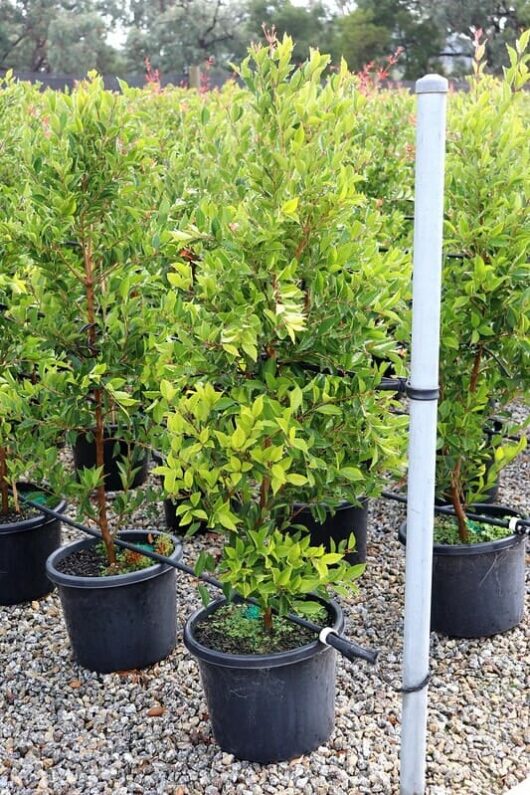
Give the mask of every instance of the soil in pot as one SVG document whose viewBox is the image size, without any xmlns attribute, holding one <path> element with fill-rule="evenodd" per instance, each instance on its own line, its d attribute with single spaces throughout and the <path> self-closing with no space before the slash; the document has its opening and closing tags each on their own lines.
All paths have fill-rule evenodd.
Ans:
<svg viewBox="0 0 530 795">
<path fill-rule="evenodd" d="M 508 630 L 520 623 L 524 612 L 525 541 L 523 536 L 510 535 L 495 539 L 496 529 L 489 527 L 486 531 L 493 540 L 467 544 L 434 543 L 433 552 L 433 573 L 432 588 L 431 629 L 445 635 L 456 637 L 474 638 L 494 635 Z M 503 506 L 486 504 L 478 504 L 471 507 L 474 512 L 501 518 L 517 515 L 515 511 Z M 403 544 L 406 540 L 406 522 L 400 528 L 399 537 Z M 442 539 L 447 532 L 441 524 L 438 531 Z M 480 527 L 474 531 L 479 539 Z"/>
<path fill-rule="evenodd" d="M 46 575 L 46 559 L 61 545 L 61 522 L 56 519 L 45 517 L 35 509 L 22 507 L 20 514 L 13 510 L 6 515 L 0 515 L 0 605 L 12 605 L 35 600 L 50 593 L 54 586 Z M 43 495 L 35 485 L 18 483 L 19 494 L 30 496 L 38 501 Z M 65 512 L 66 502 L 48 498 L 46 501 L 49 507 L 60 513 Z"/>
<path fill-rule="evenodd" d="M 347 562 L 353 565 L 366 562 L 368 511 L 368 499 L 363 499 L 360 506 L 354 506 L 346 502 L 339 505 L 335 513 L 328 512 L 323 522 L 319 522 L 312 514 L 309 507 L 297 504 L 293 505 L 292 524 L 303 525 L 309 530 L 312 544 L 317 546 L 322 544 L 329 551 L 331 538 L 337 543 L 343 540 L 347 540 L 353 531 L 356 541 L 355 551 L 344 556 Z"/>
<path fill-rule="evenodd" d="M 196 630 L 197 641 L 204 646 L 232 654 L 264 654 L 297 648 L 313 641 L 315 636 L 311 631 L 294 623 L 283 617 L 275 616 L 272 632 L 266 630 L 259 608 L 253 605 L 245 605 L 227 602 L 198 623 Z M 322 625 L 325 625 L 327 614 L 323 609 Z M 318 622 L 318 616 L 312 619 Z"/>
<path fill-rule="evenodd" d="M 195 613 L 187 622 L 184 633 L 184 643 L 198 661 L 215 739 L 222 749 L 240 759 L 263 763 L 278 762 L 309 753 L 329 739 L 334 727 L 335 678 L 336 654 L 333 649 L 322 644 L 312 636 L 281 641 L 292 648 L 266 653 L 250 654 L 234 653 L 215 648 L 200 641 L 214 642 L 207 622 L 210 617 L 227 602 L 219 600 Z M 335 602 L 323 603 L 329 614 L 329 623 L 340 633 L 345 622 L 340 608 Z M 225 639 L 217 645 L 227 645 Z M 205 628 L 200 627 L 201 623 L 207 623 Z"/>
<path fill-rule="evenodd" d="M 106 563 L 96 539 L 84 539 L 55 552 L 47 561 L 48 576 L 57 585 L 69 636 L 75 658 L 85 667 L 101 673 L 145 667 L 165 658 L 174 648 L 176 641 L 176 569 L 164 564 L 148 565 L 144 568 L 122 574 L 100 575 Z M 151 540 L 167 534 L 133 530 L 121 532 L 120 537 L 133 543 L 148 545 Z M 182 558 L 182 546 L 176 538 L 170 535 L 173 551 L 167 556 L 177 561 Z"/>
<path fill-rule="evenodd" d="M 117 437 L 118 427 L 110 424 L 105 430 L 104 455 L 104 471 L 105 487 L 107 491 L 119 491 L 124 490 L 118 465 L 131 457 L 133 469 L 137 469 L 132 482 L 132 488 L 136 488 L 144 483 L 147 478 L 149 457 L 148 452 Z M 79 434 L 76 439 L 73 449 L 74 464 L 76 471 L 85 468 L 96 467 L 96 447 L 93 435 Z"/>
</svg>

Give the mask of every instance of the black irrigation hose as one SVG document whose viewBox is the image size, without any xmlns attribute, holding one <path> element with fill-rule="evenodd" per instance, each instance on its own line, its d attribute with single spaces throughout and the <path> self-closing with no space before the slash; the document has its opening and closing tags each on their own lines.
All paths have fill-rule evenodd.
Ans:
<svg viewBox="0 0 530 795">
<path fill-rule="evenodd" d="M 464 254 L 458 253 L 443 253 L 443 257 L 449 259 L 456 259 L 461 260 L 470 259 L 470 257 Z M 378 251 L 382 253 L 387 253 L 392 249 L 383 246 L 378 247 Z M 403 249 L 402 252 L 406 254 L 412 253 L 412 249 Z"/>
<path fill-rule="evenodd" d="M 352 378 L 356 376 L 355 372 L 341 368 L 323 367 L 314 364 L 301 361 L 291 361 L 287 362 L 278 360 L 278 366 L 287 366 L 298 367 L 303 370 L 317 374 L 328 375 L 346 378 Z M 407 378 L 403 377 L 389 378 L 391 377 L 382 377 L 381 381 L 375 388 L 376 391 L 392 391 L 405 394 L 407 387 Z"/>
<path fill-rule="evenodd" d="M 285 617 L 292 622 L 307 629 L 319 636 L 322 642 L 334 648 L 349 660 L 353 661 L 358 658 L 373 664 L 375 663 L 379 652 L 363 648 L 339 635 L 333 629 L 321 627 L 314 623 L 289 612 Z M 190 576 L 198 579 L 218 589 L 223 591 L 223 584 L 215 578 L 204 574 L 199 575 L 190 567 L 185 564 L 117 538 L 113 542 L 118 546 L 141 554 L 160 563 L 168 565 Z M 42 513 L 58 520 L 93 537 L 103 541 L 102 534 L 62 514 L 21 496 L 21 501 Z M 257 604 L 256 600 L 243 598 L 236 594 L 236 598 L 240 601 Z M 325 635 L 321 635 L 324 629 Z"/>
<path fill-rule="evenodd" d="M 514 518 L 515 520 L 509 521 L 479 514 L 466 512 L 467 518 L 481 523 L 504 528 L 509 529 L 517 535 L 530 535 L 530 519 Z M 393 492 L 383 491 L 381 497 L 398 502 L 403 504 L 407 504 L 407 496 Z M 434 512 L 441 515 L 456 516 L 454 509 L 450 506 L 440 506 L 434 505 Z"/>
</svg>

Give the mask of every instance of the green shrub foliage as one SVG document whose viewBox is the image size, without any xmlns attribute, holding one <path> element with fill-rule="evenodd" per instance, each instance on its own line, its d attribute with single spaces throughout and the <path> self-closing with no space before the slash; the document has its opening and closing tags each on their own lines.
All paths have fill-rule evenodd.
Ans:
<svg viewBox="0 0 530 795">
<path fill-rule="evenodd" d="M 388 91 L 365 84 L 344 67 L 330 71 L 327 57 L 313 50 L 308 61 L 295 67 L 291 39 L 254 47 L 237 70 L 239 80 L 211 93 L 149 84 L 143 91 L 122 85 L 120 94 L 104 91 L 100 77 L 92 73 L 70 93 L 44 92 L 6 76 L 0 86 L 0 482 L 3 512 L 13 507 L 8 491 L 21 479 L 34 480 L 78 497 L 83 514 L 95 517 L 105 535 L 110 562 L 114 556 L 100 463 L 77 482 L 60 464 L 54 441 L 88 431 L 100 439 L 105 426 L 115 422 L 120 438 L 162 450 L 165 492 L 179 500 L 180 517 L 192 534 L 201 522 L 228 535 L 219 571 L 228 589 L 257 597 L 265 610 L 300 608 L 307 592 L 353 586 L 358 574 L 341 561 L 345 550 L 313 551 L 304 536 L 288 534 L 295 502 L 307 504 L 319 519 L 341 503 L 378 495 L 389 477 L 403 475 L 407 425 L 392 394 L 377 389 L 384 374 L 406 375 L 410 332 L 411 222 L 413 212 L 414 98 L 404 91 Z M 530 378 L 529 212 L 530 176 L 527 32 L 509 53 L 510 65 L 502 82 L 484 75 L 480 47 L 469 92 L 449 97 L 445 245 L 444 259 L 437 493 L 453 499 L 463 535 L 466 505 L 481 497 L 522 446 L 485 431 L 494 415 L 506 417 L 512 399 L 528 399 Z M 145 498 L 127 489 L 114 505 L 121 519 Z M 123 483 L 129 488 L 137 461 L 126 462 Z"/>
</svg>

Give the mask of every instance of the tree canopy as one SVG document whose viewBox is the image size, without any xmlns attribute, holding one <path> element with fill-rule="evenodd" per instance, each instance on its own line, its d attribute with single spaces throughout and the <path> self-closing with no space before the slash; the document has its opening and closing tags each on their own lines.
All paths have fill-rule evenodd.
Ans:
<svg viewBox="0 0 530 795">
<path fill-rule="evenodd" d="M 221 66 L 244 57 L 248 44 L 262 38 L 262 26 L 275 27 L 278 34 L 288 33 L 296 41 L 295 58 L 299 61 L 306 59 L 311 46 L 330 53 L 337 64 L 343 56 L 351 69 L 361 70 L 366 63 L 385 58 L 400 48 L 399 75 L 405 79 L 413 79 L 432 69 L 442 70 L 448 43 L 464 56 L 471 54 L 475 29 L 481 29 L 486 39 L 486 50 L 489 70 L 498 74 L 506 63 L 506 48 L 530 23 L 530 0 L 416 0 L 334 0 L 309 0 L 306 6 L 296 5 L 290 0 L 106 0 L 2 0 L 0 7 L 0 68 L 56 74 L 82 74 L 93 67 L 102 73 L 122 75 L 143 73 L 145 59 L 162 72 L 181 72 L 212 57 Z"/>
</svg>

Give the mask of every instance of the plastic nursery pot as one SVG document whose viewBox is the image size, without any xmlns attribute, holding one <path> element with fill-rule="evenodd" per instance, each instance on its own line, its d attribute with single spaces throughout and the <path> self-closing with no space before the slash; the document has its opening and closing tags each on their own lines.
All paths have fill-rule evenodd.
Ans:
<svg viewBox="0 0 530 795">
<path fill-rule="evenodd" d="M 224 604 L 225 600 L 221 599 L 198 611 L 187 621 L 184 631 L 184 642 L 189 651 L 197 658 L 215 739 L 223 751 L 230 753 L 240 759 L 262 763 L 283 761 L 309 753 L 328 740 L 334 728 L 336 663 L 336 651 L 317 640 L 292 650 L 264 655 L 236 655 L 210 649 L 198 643 L 195 637 L 195 629 L 200 621 Z M 330 614 L 329 624 L 339 632 L 344 628 L 343 610 L 336 603 L 320 601 L 328 607 Z"/>
<path fill-rule="evenodd" d="M 67 545 L 51 555 L 46 564 L 48 577 L 57 585 L 70 641 L 75 659 L 84 667 L 102 673 L 146 667 L 163 659 L 172 651 L 176 642 L 176 584 L 175 569 L 165 564 L 156 564 L 140 571 L 118 575 L 91 577 L 63 573 L 56 566 L 74 553 L 99 543 L 97 539 L 89 538 Z M 134 543 L 146 543 L 147 531 L 128 530 L 119 534 L 121 539 Z M 182 545 L 172 536 L 174 550 L 170 557 L 176 561 L 182 559 Z M 153 537 L 161 534 L 152 530 Z"/>
<path fill-rule="evenodd" d="M 346 555 L 345 559 L 351 564 L 366 563 L 368 511 L 368 499 L 362 498 L 360 506 L 354 506 L 347 502 L 343 502 L 337 509 L 335 514 L 328 513 L 323 523 L 321 523 L 313 517 L 309 508 L 300 504 L 293 505 L 292 514 L 292 520 L 293 524 L 306 526 L 310 533 L 312 545 L 323 545 L 329 550 L 331 538 L 337 543 L 343 540 L 347 540 L 353 531 L 356 541 L 356 548 L 354 552 Z"/>
<path fill-rule="evenodd" d="M 35 600 L 51 592 L 54 587 L 46 575 L 46 560 L 61 544 L 61 523 L 58 519 L 49 518 L 37 513 L 21 521 L 2 523 L 0 518 L 0 605 L 6 606 Z M 18 483 L 19 493 L 38 491 L 38 487 L 28 484 Z M 66 502 L 62 500 L 53 507 L 55 511 L 62 513 L 66 507 Z"/>
<path fill-rule="evenodd" d="M 474 638 L 493 635 L 507 631 L 521 622 L 524 611 L 525 576 L 525 540 L 523 536 L 511 535 L 503 539 L 476 544 L 461 544 L 455 545 L 435 544 L 433 552 L 432 604 L 431 609 L 431 630 L 453 637 Z M 482 503 L 471 506 L 474 512 L 494 517 L 517 516 L 517 512 L 503 506 Z M 406 522 L 400 526 L 399 536 L 401 543 L 406 544 Z"/>
<path fill-rule="evenodd" d="M 104 455 L 104 470 L 105 488 L 109 491 L 122 491 L 123 487 L 118 466 L 122 459 L 126 458 L 129 454 L 133 456 L 133 468 L 139 468 L 134 477 L 131 488 L 136 488 L 144 483 L 148 475 L 148 467 L 149 455 L 147 451 L 139 454 L 138 448 L 134 445 L 116 437 L 118 426 L 110 425 L 105 428 Z M 85 434 L 78 434 L 73 449 L 74 464 L 76 471 L 96 466 L 96 447 L 94 439 L 89 440 Z M 115 455 L 115 446 L 117 442 L 119 446 L 119 453 Z"/>
<path fill-rule="evenodd" d="M 163 505 L 166 527 L 170 530 L 183 534 L 185 534 L 189 526 L 182 527 L 180 523 L 180 517 L 176 514 L 176 509 L 183 500 L 174 500 L 166 497 L 163 501 Z M 153 450 L 151 454 L 153 461 L 157 466 L 163 464 L 164 459 L 161 453 Z M 205 522 L 201 522 L 199 527 L 195 534 L 207 533 L 207 526 Z M 162 489 L 164 484 L 164 478 L 160 476 L 159 479 Z"/>
</svg>

